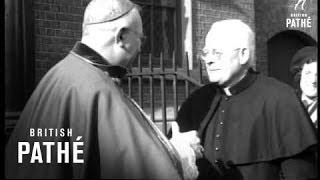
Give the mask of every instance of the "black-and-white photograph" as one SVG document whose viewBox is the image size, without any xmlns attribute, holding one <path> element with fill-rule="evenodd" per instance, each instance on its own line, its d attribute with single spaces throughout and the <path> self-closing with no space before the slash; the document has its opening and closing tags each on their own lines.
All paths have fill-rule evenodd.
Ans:
<svg viewBox="0 0 320 180">
<path fill-rule="evenodd" d="M 5 83 L 4 116 L 4 178 L 9 179 L 114 179 L 237 180 L 318 180 L 318 138 L 317 103 L 318 16 L 318 0 L 5 0 L 5 61 L 4 76 Z"/>
</svg>

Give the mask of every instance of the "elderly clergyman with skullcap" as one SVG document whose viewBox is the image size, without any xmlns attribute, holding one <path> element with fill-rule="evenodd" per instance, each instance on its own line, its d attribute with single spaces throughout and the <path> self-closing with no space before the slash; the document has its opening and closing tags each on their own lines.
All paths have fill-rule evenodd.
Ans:
<svg viewBox="0 0 320 180">
<path fill-rule="evenodd" d="M 255 39 L 254 33 L 249 26 L 240 20 L 234 19 L 216 21 L 211 27 L 206 37 L 202 54 L 207 70 L 209 79 L 211 83 L 193 92 L 181 107 L 178 114 L 177 121 L 182 132 L 196 131 L 204 148 L 203 157 L 197 161 L 199 172 L 199 179 L 226 180 L 277 180 L 284 179 L 288 180 L 317 179 L 317 173 L 316 164 L 314 160 L 314 148 L 317 143 L 315 131 L 311 122 L 298 99 L 293 88 L 272 78 L 261 75 L 253 69 L 254 65 Z"/>
<path fill-rule="evenodd" d="M 103 178 L 138 179 L 194 179 L 197 175 L 197 169 L 195 165 L 195 152 L 192 145 L 197 144 L 197 138 L 191 143 L 190 138 L 183 143 L 185 138 L 179 138 L 180 133 L 176 131 L 176 135 L 170 142 L 153 123 L 147 119 L 142 110 L 120 90 L 116 80 L 126 75 L 126 68 L 140 50 L 141 42 L 143 36 L 142 23 L 138 6 L 127 0 L 92 0 L 88 5 L 84 13 L 83 32 L 81 42 L 77 42 L 69 54 L 47 72 L 38 85 L 28 101 L 6 146 L 5 163 L 5 177 L 10 178 Z"/>
</svg>

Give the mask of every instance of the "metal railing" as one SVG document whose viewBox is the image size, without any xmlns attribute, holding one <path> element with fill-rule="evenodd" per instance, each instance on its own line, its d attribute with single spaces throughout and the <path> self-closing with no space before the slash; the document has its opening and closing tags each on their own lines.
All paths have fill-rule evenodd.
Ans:
<svg viewBox="0 0 320 180">
<path fill-rule="evenodd" d="M 173 114 L 172 121 L 176 118 L 178 110 L 178 96 L 179 92 L 178 87 L 182 84 L 178 85 L 178 81 L 182 81 L 184 88 L 184 98 L 188 97 L 190 93 L 190 86 L 193 85 L 197 87 L 202 86 L 202 72 L 201 63 L 199 60 L 198 68 L 194 74 L 194 76 L 198 77 L 198 80 L 192 77 L 189 68 L 189 63 L 188 59 L 182 68 L 178 68 L 174 57 L 173 55 L 172 62 L 172 68 L 164 68 L 164 60 L 162 55 L 160 55 L 160 68 L 153 67 L 153 61 L 155 60 L 150 53 L 148 59 L 149 64 L 149 68 L 142 68 L 141 62 L 141 58 L 142 57 L 138 56 L 138 65 L 137 69 L 131 68 L 131 72 L 127 76 L 127 81 L 128 93 L 129 97 L 132 97 L 133 91 L 133 86 L 132 82 L 136 77 L 138 80 L 138 103 L 143 110 L 147 109 L 143 105 L 144 86 L 149 86 L 149 99 L 148 99 L 150 106 L 149 105 L 150 111 L 150 119 L 155 122 L 155 91 L 154 93 L 155 81 L 156 79 L 160 79 L 160 85 L 161 107 L 160 107 L 162 115 L 161 116 L 162 130 L 166 135 L 168 122 L 167 113 L 167 97 L 166 92 L 168 89 L 165 82 L 168 81 L 172 81 L 173 101 Z M 5 124 L 6 136 L 9 137 L 19 117 L 21 112 L 6 112 L 5 119 Z M 142 79 L 148 79 L 149 84 L 144 83 Z"/>
<path fill-rule="evenodd" d="M 137 67 L 131 69 L 127 76 L 127 86 L 128 90 L 127 92 L 129 97 L 132 98 L 133 90 L 133 78 L 138 80 L 137 86 L 138 92 L 136 93 L 138 97 L 137 101 L 141 108 L 145 110 L 144 103 L 144 91 L 147 86 L 149 97 L 149 104 L 150 112 L 146 114 L 148 114 L 153 122 L 156 122 L 155 115 L 155 94 L 154 90 L 155 84 L 155 79 L 160 80 L 160 89 L 161 105 L 160 107 L 162 116 L 161 114 L 162 131 L 166 134 L 168 129 L 167 106 L 167 96 L 166 91 L 171 87 L 166 87 L 166 81 L 171 81 L 172 85 L 173 97 L 173 120 L 176 118 L 178 110 L 178 81 L 182 81 L 184 84 L 184 98 L 188 97 L 190 93 L 190 85 L 198 87 L 202 86 L 202 68 L 200 59 L 198 62 L 198 67 L 194 74 L 197 78 L 192 77 L 190 73 L 189 66 L 188 54 L 186 54 L 186 62 L 182 64 L 183 68 L 178 68 L 174 54 L 173 55 L 171 60 L 172 65 L 169 69 L 164 67 L 164 59 L 162 53 L 161 53 L 159 58 L 160 62 L 160 66 L 156 70 L 153 64 L 155 59 L 150 53 L 148 56 L 148 67 L 143 68 L 141 62 L 141 55 L 138 55 L 137 61 Z M 144 81 L 142 80 L 146 80 L 149 82 Z"/>
</svg>

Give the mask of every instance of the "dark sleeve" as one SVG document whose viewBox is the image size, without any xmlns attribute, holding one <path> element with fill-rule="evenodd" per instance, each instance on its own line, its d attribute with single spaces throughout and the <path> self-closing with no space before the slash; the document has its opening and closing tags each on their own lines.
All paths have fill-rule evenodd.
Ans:
<svg viewBox="0 0 320 180">
<path fill-rule="evenodd" d="M 182 104 L 178 112 L 176 120 L 177 124 L 178 123 L 181 132 L 184 132 L 192 130 L 197 130 L 199 127 L 201 120 L 205 117 L 207 113 L 210 108 L 210 105 L 215 94 L 214 91 L 215 86 L 212 84 L 208 84 L 194 91 Z M 171 139 L 171 128 L 167 136 Z"/>
<path fill-rule="evenodd" d="M 304 152 L 292 157 L 284 159 L 281 163 L 281 173 L 282 179 L 289 180 L 303 180 L 316 179 L 318 178 L 317 167 L 317 162 L 316 153 L 313 149 L 309 149 L 305 151 Z"/>
<path fill-rule="evenodd" d="M 190 119 L 192 112 L 191 114 L 192 106 L 192 95 L 186 99 L 181 106 L 178 112 L 176 120 L 174 120 L 178 123 L 181 132 L 186 131 L 188 129 L 190 129 L 190 125 L 191 126 L 189 122 L 191 121 L 191 117 Z M 172 136 L 171 126 L 167 134 L 167 137 L 169 138 L 173 137 Z"/>
</svg>

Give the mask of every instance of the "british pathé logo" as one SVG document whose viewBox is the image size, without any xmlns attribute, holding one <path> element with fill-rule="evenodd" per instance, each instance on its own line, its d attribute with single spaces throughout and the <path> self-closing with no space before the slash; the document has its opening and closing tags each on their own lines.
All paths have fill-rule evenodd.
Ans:
<svg viewBox="0 0 320 180">
<path fill-rule="evenodd" d="M 30 128 L 29 137 L 33 138 L 37 137 L 38 139 L 48 137 L 68 137 L 71 141 L 64 142 L 43 141 L 39 142 L 18 142 L 18 163 L 28 162 L 33 163 L 71 163 L 84 163 L 83 154 L 83 149 L 84 143 L 81 136 L 77 136 L 76 140 L 74 141 L 71 140 L 73 134 L 71 128 L 66 129 L 62 128 L 58 129 L 50 128 L 49 129 L 45 128 L 44 129 L 40 128 Z M 56 153 L 55 155 L 52 153 Z M 23 157 L 27 156 L 27 158 Z M 71 158 L 68 157 L 71 156 Z"/>
<path fill-rule="evenodd" d="M 294 8 L 295 12 L 299 6 L 300 5 L 301 10 L 304 10 L 304 6 L 306 2 L 306 0 L 297 0 L 296 4 L 295 4 Z"/>
<path fill-rule="evenodd" d="M 289 14 L 291 16 L 288 18 L 286 18 L 286 27 L 289 28 L 311 28 L 312 26 L 311 24 L 312 20 L 310 16 L 305 12 L 305 8 L 306 2 L 308 0 L 296 0 L 294 6 L 293 5 L 294 12 Z"/>
</svg>

